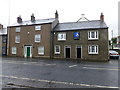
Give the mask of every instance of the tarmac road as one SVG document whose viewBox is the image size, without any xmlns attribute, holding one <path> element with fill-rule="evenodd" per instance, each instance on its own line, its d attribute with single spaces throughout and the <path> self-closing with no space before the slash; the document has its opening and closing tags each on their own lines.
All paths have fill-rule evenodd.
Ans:
<svg viewBox="0 0 120 90">
<path fill-rule="evenodd" d="M 108 62 L 87 62 L 83 61 L 79 63 L 76 62 L 71 60 L 54 60 L 42 59 L 38 59 L 26 58 L 28 59 L 22 58 L 2 58 L 2 61 L 0 62 L 2 65 L 2 73 L 0 76 L 1 78 L 2 76 L 2 84 L 3 88 L 5 87 L 28 88 L 28 87 L 33 88 L 118 88 L 118 71 L 120 70 L 120 66 L 118 65 L 118 61 L 120 60 L 111 60 Z"/>
</svg>

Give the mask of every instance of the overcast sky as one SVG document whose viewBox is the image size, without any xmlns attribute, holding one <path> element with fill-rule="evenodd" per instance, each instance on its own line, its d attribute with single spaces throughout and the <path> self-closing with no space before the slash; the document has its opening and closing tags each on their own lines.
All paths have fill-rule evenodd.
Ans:
<svg viewBox="0 0 120 90">
<path fill-rule="evenodd" d="M 54 18 L 55 15 L 54 14 L 57 9 L 59 14 L 59 19 L 60 23 L 65 22 L 76 22 L 80 17 L 81 19 L 81 14 L 85 14 L 85 17 L 89 19 L 90 20 L 99 20 L 101 12 L 103 12 L 105 19 L 105 21 L 107 25 L 109 28 L 109 36 L 111 39 L 111 30 L 113 30 L 114 36 L 114 37 L 118 35 L 118 3 L 120 0 L 0 0 L 0 12 L 1 10 L 0 17 L 0 23 L 4 25 L 5 26 L 9 25 L 9 20 L 10 22 L 10 24 L 15 23 L 16 23 L 17 19 L 17 18 L 20 14 L 23 20 L 30 20 L 30 17 L 32 13 L 34 13 L 36 18 L 37 19 Z M 9 12 L 10 10 L 10 14 Z"/>
</svg>

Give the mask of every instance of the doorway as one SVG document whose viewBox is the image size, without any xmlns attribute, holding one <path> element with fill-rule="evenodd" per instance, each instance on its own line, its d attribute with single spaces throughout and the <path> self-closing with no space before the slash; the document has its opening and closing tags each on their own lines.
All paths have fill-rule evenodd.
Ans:
<svg viewBox="0 0 120 90">
<path fill-rule="evenodd" d="M 81 50 L 82 52 L 81 47 L 82 46 L 77 46 L 76 50 L 77 52 L 77 58 L 81 58 L 82 54 Z"/>
<path fill-rule="evenodd" d="M 69 46 L 65 46 L 65 58 L 70 58 L 71 56 L 71 47 Z"/>
<path fill-rule="evenodd" d="M 32 57 L 32 46 L 24 46 L 24 57 Z"/>
</svg>

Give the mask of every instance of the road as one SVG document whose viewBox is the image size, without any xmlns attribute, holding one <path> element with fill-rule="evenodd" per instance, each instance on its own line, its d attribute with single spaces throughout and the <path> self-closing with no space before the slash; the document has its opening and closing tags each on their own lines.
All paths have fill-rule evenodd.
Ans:
<svg viewBox="0 0 120 90">
<path fill-rule="evenodd" d="M 2 65 L 2 73 L 0 76 L 2 79 L 2 83 L 3 88 L 6 87 L 15 87 L 20 88 L 25 87 L 25 88 L 29 87 L 34 88 L 119 88 L 118 83 L 118 71 L 120 70 L 120 66 L 118 64 L 118 60 L 112 60 L 108 62 L 91 62 L 83 61 L 79 63 L 75 62 L 77 61 L 67 60 L 53 60 L 43 59 L 17 58 L 2 58 L 2 61 L 0 62 Z"/>
</svg>

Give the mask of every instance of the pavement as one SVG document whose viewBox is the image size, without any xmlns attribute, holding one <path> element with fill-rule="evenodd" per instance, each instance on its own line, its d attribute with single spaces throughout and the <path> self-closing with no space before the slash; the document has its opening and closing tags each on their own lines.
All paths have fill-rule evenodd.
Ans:
<svg viewBox="0 0 120 90">
<path fill-rule="evenodd" d="M 75 61 L 69 60 L 52 60 L 47 59 L 23 58 L 16 58 L 10 57 L 12 58 L 4 57 L 6 58 L 2 58 L 2 59 L 0 62 L 2 66 L 2 74 L 0 74 L 0 76 L 2 79 L 2 84 L 3 88 L 14 88 L 12 87 L 19 88 L 120 88 L 118 82 L 119 84 L 119 80 L 118 78 L 120 67 L 118 61 L 120 60 L 112 59 L 108 62 L 91 62 L 83 61 L 79 63 Z"/>
</svg>

